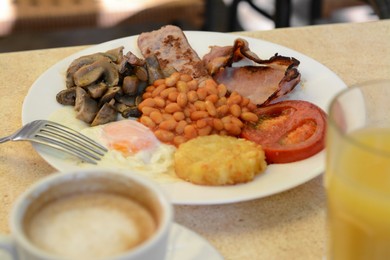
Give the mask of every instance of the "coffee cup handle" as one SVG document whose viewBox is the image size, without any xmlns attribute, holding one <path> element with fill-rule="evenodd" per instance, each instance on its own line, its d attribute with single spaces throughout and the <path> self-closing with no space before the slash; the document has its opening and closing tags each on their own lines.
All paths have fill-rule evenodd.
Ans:
<svg viewBox="0 0 390 260">
<path fill-rule="evenodd" d="M 0 234 L 0 251 L 6 251 L 11 258 L 11 259 L 16 260 L 18 259 L 15 246 L 13 239 L 9 236 L 3 235 Z"/>
</svg>

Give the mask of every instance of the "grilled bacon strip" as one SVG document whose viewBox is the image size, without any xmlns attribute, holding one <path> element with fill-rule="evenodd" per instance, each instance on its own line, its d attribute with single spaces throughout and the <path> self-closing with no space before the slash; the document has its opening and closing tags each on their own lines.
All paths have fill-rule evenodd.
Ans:
<svg viewBox="0 0 390 260">
<path fill-rule="evenodd" d="M 248 97 L 253 102 L 260 106 L 269 104 L 269 103 L 278 101 L 282 97 L 293 90 L 297 86 L 300 81 L 301 76 L 298 70 L 299 61 L 292 57 L 287 57 L 276 54 L 269 59 L 261 59 L 249 49 L 249 45 L 246 40 L 239 38 L 234 41 L 234 46 L 215 46 L 211 47 L 210 52 L 202 58 L 208 71 L 217 82 L 225 84 L 229 91 L 236 91 L 242 95 Z M 232 64 L 247 58 L 256 64 L 239 67 L 233 67 Z"/>
</svg>

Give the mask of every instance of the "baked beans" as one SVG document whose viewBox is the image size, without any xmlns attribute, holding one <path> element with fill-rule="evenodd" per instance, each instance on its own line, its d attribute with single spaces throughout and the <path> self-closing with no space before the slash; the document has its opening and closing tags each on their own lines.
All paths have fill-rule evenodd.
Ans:
<svg viewBox="0 0 390 260">
<path fill-rule="evenodd" d="M 239 136 L 243 127 L 246 122 L 257 122 L 258 116 L 252 112 L 257 106 L 247 98 L 242 96 L 236 92 L 229 93 L 225 85 L 216 83 L 213 79 L 209 79 L 199 82 L 187 74 L 181 74 L 176 72 L 167 78 L 157 80 L 151 85 L 147 87 L 143 96 L 144 100 L 138 105 L 138 109 L 144 114 L 138 120 L 153 131 L 158 139 L 163 142 L 173 144 L 177 146 L 191 139 L 201 136 L 213 134 Z"/>
</svg>

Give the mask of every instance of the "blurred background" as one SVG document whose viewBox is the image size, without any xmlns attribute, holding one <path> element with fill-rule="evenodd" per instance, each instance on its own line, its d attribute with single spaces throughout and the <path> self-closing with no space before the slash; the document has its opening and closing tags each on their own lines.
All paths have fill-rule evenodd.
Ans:
<svg viewBox="0 0 390 260">
<path fill-rule="evenodd" d="M 156 29 L 166 24 L 175 24 L 186 30 L 202 30 L 224 32 L 247 30 L 270 30 L 276 28 L 336 23 L 362 22 L 388 18 L 388 0 L 0 0 L 0 52 L 7 52 L 47 48 L 95 44 Z M 377 5 L 382 1 L 386 4 Z"/>
</svg>

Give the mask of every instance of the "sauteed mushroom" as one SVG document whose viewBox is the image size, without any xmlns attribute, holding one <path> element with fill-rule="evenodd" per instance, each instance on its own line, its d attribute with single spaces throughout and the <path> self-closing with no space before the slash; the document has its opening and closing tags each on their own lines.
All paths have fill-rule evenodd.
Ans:
<svg viewBox="0 0 390 260">
<path fill-rule="evenodd" d="M 72 88 L 68 88 L 61 91 L 56 95 L 56 99 L 58 103 L 65 105 L 75 105 L 76 93 L 76 87 L 70 87 Z"/>
<path fill-rule="evenodd" d="M 123 83 L 122 88 L 124 93 L 128 95 L 135 95 L 137 92 L 137 87 L 139 83 L 139 80 L 137 76 L 133 75 L 134 76 L 127 76 L 123 79 Z"/>
<path fill-rule="evenodd" d="M 97 102 L 89 96 L 87 92 L 83 89 L 77 86 L 76 90 L 76 94 L 75 109 L 77 112 L 76 118 L 77 118 L 87 123 L 91 123 L 94 119 L 98 111 L 98 109 Z"/>
<path fill-rule="evenodd" d="M 118 63 L 123 59 L 123 51 L 124 47 L 122 46 L 120 46 L 120 47 L 109 50 L 107 52 L 103 53 L 101 53 L 105 56 L 109 57 L 113 62 Z"/>
<path fill-rule="evenodd" d="M 117 118 L 117 111 L 114 106 L 115 100 L 113 99 L 109 102 L 104 104 L 98 112 L 93 120 L 91 124 L 91 126 L 97 126 L 95 125 L 105 124 L 116 120 Z"/>
<path fill-rule="evenodd" d="M 142 97 L 140 96 L 135 96 L 121 95 L 123 96 L 118 96 L 115 98 L 117 102 L 125 105 L 130 107 L 134 106 L 138 106 L 141 101 L 142 101 Z"/>
<path fill-rule="evenodd" d="M 153 54 L 145 59 L 147 71 L 149 76 L 148 83 L 151 84 L 156 80 L 164 77 L 164 75 L 161 69 L 157 59 Z"/>
<path fill-rule="evenodd" d="M 101 97 L 99 101 L 99 105 L 101 106 L 108 102 L 109 102 L 118 94 L 122 91 L 120 87 L 118 86 L 109 88 L 108 89 L 105 94 Z"/>
<path fill-rule="evenodd" d="M 59 92 L 56 97 L 57 102 L 66 105 L 73 105 L 77 113 L 77 118 L 92 125 L 104 124 L 108 122 L 116 120 L 119 112 L 122 117 L 140 117 L 142 113 L 138 110 L 137 106 L 142 100 L 142 96 L 148 84 L 156 79 L 168 76 L 170 75 L 169 70 L 162 72 L 159 63 L 155 58 L 151 57 L 146 61 L 129 52 L 123 55 L 123 47 L 119 47 L 103 53 L 102 52 L 86 55 L 74 60 L 68 68 L 66 78 L 66 85 L 67 89 Z"/>
<path fill-rule="evenodd" d="M 94 83 L 103 77 L 103 81 L 109 87 L 117 85 L 119 81 L 119 74 L 116 66 L 109 58 L 103 57 L 90 64 L 82 67 L 74 73 L 73 79 L 75 84 L 78 86 L 83 87 Z"/>
<path fill-rule="evenodd" d="M 142 112 L 140 112 L 137 106 L 129 106 L 123 103 L 116 102 L 115 105 L 116 110 L 121 114 L 121 116 L 125 118 L 134 117 L 138 118 L 139 117 L 142 115 Z"/>
<path fill-rule="evenodd" d="M 110 50 L 105 53 L 101 53 L 101 52 L 88 55 L 82 56 L 74 60 L 69 66 L 66 73 L 66 87 L 69 88 L 75 86 L 75 83 L 73 78 L 75 73 L 82 67 L 93 63 L 98 60 L 102 58 L 107 58 L 114 62 L 120 61 L 121 59 L 122 54 L 123 50 L 123 47 L 118 47 L 118 48 L 111 50 Z"/>
<path fill-rule="evenodd" d="M 85 87 L 85 88 L 90 96 L 95 99 L 102 97 L 106 92 L 108 88 L 106 83 L 102 82 L 98 82 L 100 83 L 94 83 Z"/>
</svg>

